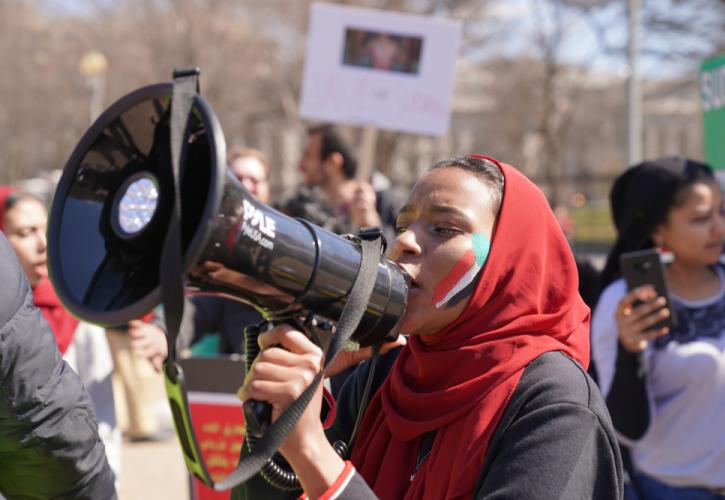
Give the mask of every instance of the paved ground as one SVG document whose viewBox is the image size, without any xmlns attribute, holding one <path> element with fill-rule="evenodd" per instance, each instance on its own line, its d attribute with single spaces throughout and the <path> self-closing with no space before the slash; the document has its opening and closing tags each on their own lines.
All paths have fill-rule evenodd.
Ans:
<svg viewBox="0 0 725 500">
<path fill-rule="evenodd" d="M 164 441 L 148 442 L 131 442 L 124 440 L 122 451 L 122 464 L 121 483 L 119 489 L 119 500 L 189 500 L 188 477 L 180 448 L 176 436 L 172 436 Z"/>
</svg>

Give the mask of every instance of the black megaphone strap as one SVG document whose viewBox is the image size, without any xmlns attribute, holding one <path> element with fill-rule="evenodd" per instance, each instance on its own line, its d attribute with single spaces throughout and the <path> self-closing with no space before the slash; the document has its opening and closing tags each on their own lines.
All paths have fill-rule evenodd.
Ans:
<svg viewBox="0 0 725 500">
<path fill-rule="evenodd" d="M 182 445 L 187 468 L 204 483 L 218 491 L 226 490 L 244 482 L 257 474 L 274 455 L 308 405 L 324 376 L 324 368 L 315 378 L 312 383 L 269 428 L 265 435 L 258 439 L 252 452 L 241 459 L 234 471 L 218 482 L 214 481 L 208 472 L 190 421 L 190 415 L 181 369 L 176 362 L 176 341 L 184 310 L 183 273 L 183 261 L 181 231 L 180 166 L 182 164 L 188 119 L 198 88 L 199 69 L 175 70 L 171 109 L 171 152 L 174 195 L 174 203 L 162 251 L 160 270 L 161 291 L 167 332 L 168 357 L 164 367 L 167 391 L 172 408 L 176 430 Z M 382 236 L 378 233 L 367 233 L 375 236 L 366 237 L 362 231 L 359 240 L 362 256 L 359 270 L 337 324 L 337 331 L 330 344 L 324 363 L 325 369 L 340 349 L 352 336 L 364 314 L 376 281 L 376 270 L 383 248 Z"/>
</svg>

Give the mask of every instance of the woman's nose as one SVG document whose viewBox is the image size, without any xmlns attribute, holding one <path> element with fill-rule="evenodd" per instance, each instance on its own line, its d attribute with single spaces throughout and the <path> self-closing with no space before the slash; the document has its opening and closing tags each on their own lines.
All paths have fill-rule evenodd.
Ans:
<svg viewBox="0 0 725 500">
<path fill-rule="evenodd" d="M 725 217 L 722 213 L 718 213 L 715 219 L 715 223 L 713 229 L 714 234 L 720 237 L 725 236 Z"/>
<path fill-rule="evenodd" d="M 47 247 L 47 241 L 46 234 L 44 231 L 40 231 L 37 233 L 38 245 L 38 251 L 42 253 L 46 251 Z"/>
<path fill-rule="evenodd" d="M 405 255 L 419 255 L 421 252 L 421 247 L 417 237 L 414 231 L 408 228 L 397 235 L 392 248 L 391 257 L 392 259 Z"/>
</svg>

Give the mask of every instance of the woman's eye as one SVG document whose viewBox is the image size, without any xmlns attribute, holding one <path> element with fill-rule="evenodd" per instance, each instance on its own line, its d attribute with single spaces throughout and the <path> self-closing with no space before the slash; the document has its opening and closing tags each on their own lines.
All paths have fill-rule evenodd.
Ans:
<svg viewBox="0 0 725 500">
<path fill-rule="evenodd" d="M 398 236 L 399 235 L 403 233 L 407 230 L 407 227 L 398 225 L 395 228 L 395 232 Z"/>
<path fill-rule="evenodd" d="M 458 233 L 460 231 L 457 229 L 445 226 L 435 226 L 434 229 L 435 232 L 442 235 L 453 235 Z"/>
</svg>

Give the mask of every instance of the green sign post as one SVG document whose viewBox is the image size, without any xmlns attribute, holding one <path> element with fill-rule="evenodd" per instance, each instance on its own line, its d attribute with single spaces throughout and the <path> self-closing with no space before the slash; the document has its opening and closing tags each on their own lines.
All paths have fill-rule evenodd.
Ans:
<svg viewBox="0 0 725 500">
<path fill-rule="evenodd" d="M 725 54 L 703 61 L 700 70 L 700 90 L 703 113 L 705 157 L 708 163 L 716 169 L 725 171 Z"/>
</svg>

